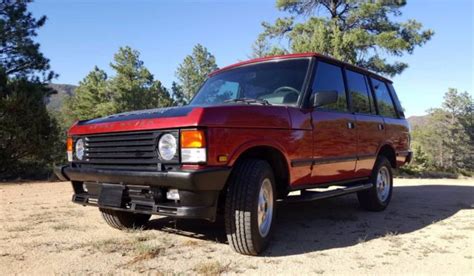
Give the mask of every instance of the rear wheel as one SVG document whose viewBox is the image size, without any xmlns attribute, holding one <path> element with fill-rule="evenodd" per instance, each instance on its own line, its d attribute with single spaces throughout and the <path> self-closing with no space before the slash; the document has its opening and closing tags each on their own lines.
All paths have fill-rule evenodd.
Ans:
<svg viewBox="0 0 474 276">
<path fill-rule="evenodd" d="M 361 191 L 357 193 L 358 199 L 361 206 L 365 209 L 372 211 L 381 211 L 385 209 L 388 205 L 391 199 L 393 187 L 393 175 L 391 165 L 387 158 L 383 156 L 379 156 L 377 160 L 371 175 L 371 180 L 373 187 L 367 190 Z"/>
<path fill-rule="evenodd" d="M 241 162 L 235 167 L 233 172 L 227 189 L 225 211 L 225 219 L 227 238 L 231 247 L 236 251 L 242 254 L 251 255 L 256 255 L 263 251 L 268 244 L 273 228 L 273 223 L 275 215 L 275 201 L 276 197 L 274 176 L 271 167 L 266 161 L 254 159 L 249 159 Z"/>
<path fill-rule="evenodd" d="M 99 208 L 100 212 L 101 212 L 102 216 L 108 225 L 114 228 L 122 230 L 127 229 L 135 229 L 142 228 L 149 220 L 152 215 L 134 213 L 122 211 L 113 210 L 109 209 Z"/>
</svg>

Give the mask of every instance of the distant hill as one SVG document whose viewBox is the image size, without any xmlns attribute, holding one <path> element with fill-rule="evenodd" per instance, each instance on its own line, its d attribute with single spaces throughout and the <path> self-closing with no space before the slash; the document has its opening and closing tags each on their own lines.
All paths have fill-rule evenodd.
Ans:
<svg viewBox="0 0 474 276">
<path fill-rule="evenodd" d="M 407 118 L 408 121 L 411 127 L 411 129 L 415 129 L 414 128 L 422 125 L 426 125 L 427 124 L 429 119 L 429 115 L 424 115 L 422 116 L 411 116 Z"/>
<path fill-rule="evenodd" d="M 55 90 L 57 91 L 57 93 L 49 97 L 47 101 L 47 106 L 48 110 L 55 111 L 59 111 L 65 99 L 70 96 L 74 94 L 75 88 L 76 90 L 77 86 L 68 84 L 50 84 L 49 86 Z"/>
</svg>

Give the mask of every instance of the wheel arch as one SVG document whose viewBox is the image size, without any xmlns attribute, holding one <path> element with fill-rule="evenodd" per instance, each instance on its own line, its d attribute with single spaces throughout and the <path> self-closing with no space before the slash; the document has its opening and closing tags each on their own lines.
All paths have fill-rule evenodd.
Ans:
<svg viewBox="0 0 474 276">
<path fill-rule="evenodd" d="M 273 145 L 263 144 L 252 144 L 254 145 L 244 147 L 238 152 L 240 153 L 234 155 L 234 157 L 229 164 L 234 167 L 239 162 L 246 159 L 253 158 L 259 159 L 267 161 L 272 168 L 275 178 L 276 186 L 278 197 L 285 196 L 288 190 L 290 177 L 289 165 L 288 160 L 285 155 L 282 149 L 277 146 Z"/>
<path fill-rule="evenodd" d="M 397 168 L 396 153 L 394 147 L 389 144 L 385 144 L 381 146 L 378 152 L 377 157 L 380 156 L 385 156 L 389 161 L 393 169 Z"/>
</svg>

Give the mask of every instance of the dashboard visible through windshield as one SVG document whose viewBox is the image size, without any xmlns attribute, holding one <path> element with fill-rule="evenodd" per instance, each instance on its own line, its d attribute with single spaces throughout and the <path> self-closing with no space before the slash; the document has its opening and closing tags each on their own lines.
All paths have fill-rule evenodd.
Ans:
<svg viewBox="0 0 474 276">
<path fill-rule="evenodd" d="M 247 65 L 219 73 L 209 78 L 200 89 L 190 104 L 194 106 L 201 106 L 221 104 L 235 102 L 249 102 L 276 105 L 296 105 L 302 93 L 304 82 L 309 65 L 309 58 L 299 59 L 277 60 Z"/>
</svg>

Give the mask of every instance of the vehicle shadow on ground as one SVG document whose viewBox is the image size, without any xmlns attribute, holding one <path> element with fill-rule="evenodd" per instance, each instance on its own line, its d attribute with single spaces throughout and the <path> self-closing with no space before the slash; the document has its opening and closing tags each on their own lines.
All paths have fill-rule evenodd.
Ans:
<svg viewBox="0 0 474 276">
<path fill-rule="evenodd" d="M 346 247 L 388 235 L 408 233 L 422 229 L 436 222 L 446 219 L 463 209 L 471 209 L 474 205 L 474 187 L 451 185 L 424 185 L 420 186 L 394 186 L 394 194 L 390 206 L 383 212 L 370 212 L 362 210 L 359 206 L 356 195 L 351 195 L 314 202 L 289 204 L 290 203 L 279 203 L 274 235 L 268 249 L 264 252 L 262 256 L 283 256 L 301 254 L 335 248 Z M 150 221 L 147 228 L 164 231 L 195 238 L 226 243 L 223 222 L 211 223 L 203 221 L 183 220 L 175 220 L 168 218 L 161 218 Z"/>
</svg>

